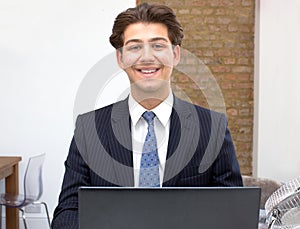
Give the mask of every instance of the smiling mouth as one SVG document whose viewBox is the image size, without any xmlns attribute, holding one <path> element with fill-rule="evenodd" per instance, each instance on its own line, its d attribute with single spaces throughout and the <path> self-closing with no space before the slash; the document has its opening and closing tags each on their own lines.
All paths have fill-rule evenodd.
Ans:
<svg viewBox="0 0 300 229">
<path fill-rule="evenodd" d="M 145 64 L 137 64 L 133 66 L 134 69 L 139 72 L 143 74 L 144 75 L 149 75 L 149 76 L 153 74 L 154 74 L 159 71 L 162 67 L 160 64 L 152 64 L 154 63 L 150 64 L 151 63 L 147 64 L 147 63 Z"/>
<path fill-rule="evenodd" d="M 158 71 L 160 68 L 154 68 L 152 69 L 135 69 L 138 71 L 144 74 L 152 74 Z"/>
</svg>

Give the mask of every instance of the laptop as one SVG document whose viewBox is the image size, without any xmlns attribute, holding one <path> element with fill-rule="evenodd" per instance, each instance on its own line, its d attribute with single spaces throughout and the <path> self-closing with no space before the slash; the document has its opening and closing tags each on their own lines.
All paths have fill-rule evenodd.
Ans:
<svg viewBox="0 0 300 229">
<path fill-rule="evenodd" d="M 79 192 L 79 228 L 84 229 L 177 229 L 241 229 L 258 229 L 260 194 L 260 188 L 256 187 L 231 187 L 187 188 L 152 188 L 148 189 L 140 188 L 80 187 Z"/>
</svg>

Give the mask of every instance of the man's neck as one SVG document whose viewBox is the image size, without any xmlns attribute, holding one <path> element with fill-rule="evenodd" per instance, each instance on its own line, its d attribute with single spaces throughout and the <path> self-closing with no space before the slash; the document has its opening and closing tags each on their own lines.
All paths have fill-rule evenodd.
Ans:
<svg viewBox="0 0 300 229">
<path fill-rule="evenodd" d="M 145 109 L 150 110 L 154 109 L 156 107 L 163 102 L 163 100 L 157 99 L 146 99 L 144 100 L 139 102 L 139 104 L 145 108 Z"/>
<path fill-rule="evenodd" d="M 144 93 L 135 93 L 132 91 L 131 93 L 133 98 L 142 106 L 146 109 L 148 110 L 152 110 L 153 109 L 163 102 L 169 95 L 170 91 L 169 91 L 166 93 L 160 94 L 158 93 L 154 95 L 152 92 L 152 94 Z"/>
</svg>

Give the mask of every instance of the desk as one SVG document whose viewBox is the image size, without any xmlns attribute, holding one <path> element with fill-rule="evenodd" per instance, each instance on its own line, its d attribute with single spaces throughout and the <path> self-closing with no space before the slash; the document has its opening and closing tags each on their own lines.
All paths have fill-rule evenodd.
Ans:
<svg viewBox="0 0 300 229">
<path fill-rule="evenodd" d="M 5 179 L 5 192 L 8 193 L 18 194 L 19 190 L 18 167 L 18 162 L 21 161 L 21 157 L 12 157 L 0 156 L 0 179 L 6 178 Z M 6 208 L 6 228 L 13 229 L 19 229 L 19 213 L 18 209 L 10 208 Z"/>
</svg>

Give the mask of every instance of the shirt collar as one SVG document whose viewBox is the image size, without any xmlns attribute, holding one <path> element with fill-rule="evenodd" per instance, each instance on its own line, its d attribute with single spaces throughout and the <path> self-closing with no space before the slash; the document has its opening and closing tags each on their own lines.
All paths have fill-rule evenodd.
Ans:
<svg viewBox="0 0 300 229">
<path fill-rule="evenodd" d="M 162 125 L 166 126 L 170 118 L 172 112 L 173 102 L 174 102 L 173 93 L 169 93 L 168 97 L 161 103 L 158 106 L 151 110 L 152 111 L 153 111 L 158 119 L 162 124 Z M 129 111 L 133 125 L 135 126 L 141 117 L 143 113 L 148 110 L 143 107 L 133 98 L 131 94 L 130 94 L 128 99 Z"/>
</svg>

